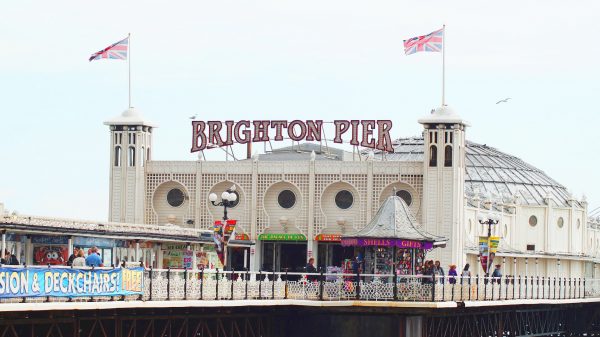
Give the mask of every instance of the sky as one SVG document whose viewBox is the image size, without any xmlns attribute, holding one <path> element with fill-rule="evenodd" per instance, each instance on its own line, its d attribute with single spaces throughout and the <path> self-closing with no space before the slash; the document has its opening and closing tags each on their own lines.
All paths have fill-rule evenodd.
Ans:
<svg viewBox="0 0 600 337">
<path fill-rule="evenodd" d="M 600 119 L 597 100 L 600 90 L 600 44 L 592 41 L 600 30 L 599 1 L 403 1 L 308 0 L 132 1 L 41 1 L 21 0 L 0 4 L 0 200 L 6 208 L 24 214 L 103 220 L 108 218 L 109 158 L 109 131 L 103 122 L 121 113 L 128 105 L 127 62 L 115 60 L 88 61 L 89 55 L 131 34 L 132 105 L 161 127 L 155 130 L 153 160 L 194 160 L 196 156 L 190 153 L 191 127 L 189 117 L 196 114 L 200 120 L 281 119 L 391 119 L 394 124 L 391 134 L 394 138 L 419 135 L 422 127 L 415 121 L 441 104 L 441 53 L 404 54 L 402 39 L 435 31 L 446 23 L 446 103 L 470 123 L 466 138 L 522 158 L 567 187 L 578 198 L 586 194 L 590 210 L 600 205 L 600 140 L 597 129 Z M 208 159 L 224 159 L 218 152 L 211 152 Z M 507 103 L 496 104 L 497 100 L 512 97 Z"/>
</svg>

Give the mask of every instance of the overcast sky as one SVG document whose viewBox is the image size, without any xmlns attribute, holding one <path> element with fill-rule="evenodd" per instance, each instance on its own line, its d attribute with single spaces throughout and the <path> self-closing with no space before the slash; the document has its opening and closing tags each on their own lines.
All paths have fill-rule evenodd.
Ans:
<svg viewBox="0 0 600 337">
<path fill-rule="evenodd" d="M 580 197 L 585 192 L 591 209 L 600 205 L 600 114 L 598 100 L 600 89 L 600 44 L 596 42 L 600 26 L 600 2 L 594 1 L 363 1 L 283 0 L 155 1 L 5 1 L 0 8 L 0 201 L 9 209 L 29 214 L 104 220 L 108 217 L 109 131 L 102 123 L 127 108 L 127 62 L 112 60 L 87 62 L 89 55 L 132 33 L 131 45 L 133 104 L 148 118 L 161 126 L 154 134 L 154 160 L 194 160 L 190 152 L 191 127 L 188 117 L 197 113 L 199 119 L 393 119 L 393 137 L 420 135 L 421 126 L 415 121 L 440 104 L 441 55 L 433 52 L 405 56 L 401 40 L 435 30 L 446 24 L 447 103 L 472 124 L 466 137 L 519 157 L 542 170 Z M 496 105 L 496 100 L 511 97 L 509 102 Z"/>
</svg>

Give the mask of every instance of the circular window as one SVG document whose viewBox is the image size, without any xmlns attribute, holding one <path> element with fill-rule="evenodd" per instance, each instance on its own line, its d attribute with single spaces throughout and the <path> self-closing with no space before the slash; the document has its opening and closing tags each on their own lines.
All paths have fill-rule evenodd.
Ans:
<svg viewBox="0 0 600 337">
<path fill-rule="evenodd" d="M 185 199 L 185 196 L 183 192 L 179 189 L 175 188 L 176 189 L 171 189 L 167 194 L 167 201 L 171 207 L 178 207 L 182 205 Z"/>
<path fill-rule="evenodd" d="M 295 205 L 296 201 L 296 197 L 294 193 L 292 191 L 288 190 L 284 190 L 279 193 L 278 198 L 278 202 L 279 206 L 285 209 L 287 209 L 291 208 Z"/>
<path fill-rule="evenodd" d="M 408 206 L 410 206 L 412 202 L 412 197 L 410 193 L 408 191 L 404 190 L 401 190 L 396 192 L 396 196 L 400 197 L 407 205 Z"/>
<path fill-rule="evenodd" d="M 352 193 L 346 190 L 342 190 L 337 193 L 335 197 L 335 202 L 337 206 L 341 209 L 347 209 L 351 207 L 353 203 L 353 197 Z"/>
<path fill-rule="evenodd" d="M 534 215 L 533 215 L 529 217 L 529 225 L 533 227 L 536 226 L 538 221 L 536 216 Z"/>
<path fill-rule="evenodd" d="M 564 219 L 561 217 L 559 217 L 557 221 L 557 224 L 559 228 L 562 228 L 564 225 Z"/>
</svg>

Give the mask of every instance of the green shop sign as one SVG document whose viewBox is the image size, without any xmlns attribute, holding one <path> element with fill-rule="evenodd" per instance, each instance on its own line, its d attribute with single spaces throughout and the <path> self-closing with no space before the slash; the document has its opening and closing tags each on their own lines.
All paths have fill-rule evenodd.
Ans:
<svg viewBox="0 0 600 337">
<path fill-rule="evenodd" d="M 307 241 L 306 236 L 302 234 L 278 234 L 272 233 L 270 234 L 263 234 L 259 235 L 258 239 L 262 241 Z"/>
</svg>

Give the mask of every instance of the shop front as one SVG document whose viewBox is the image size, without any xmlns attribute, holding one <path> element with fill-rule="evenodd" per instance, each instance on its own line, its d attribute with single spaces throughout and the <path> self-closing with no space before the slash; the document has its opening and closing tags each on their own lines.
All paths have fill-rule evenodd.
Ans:
<svg viewBox="0 0 600 337">
<path fill-rule="evenodd" d="M 396 275 L 413 275 L 420 274 L 426 253 L 433 248 L 433 242 L 429 241 L 419 241 L 403 239 L 385 238 L 372 239 L 366 238 L 344 238 L 342 241 L 342 246 L 347 247 L 351 247 L 359 251 L 363 258 L 362 263 L 363 273 L 372 274 L 390 274 L 395 270 Z"/>
<path fill-rule="evenodd" d="M 341 246 L 341 234 L 320 234 L 315 237 L 318 249 L 317 254 L 317 262 L 316 266 L 318 270 L 322 270 L 328 273 L 337 273 L 344 272 L 346 268 L 345 267 L 349 265 L 360 252 L 362 250 L 353 247 Z"/>
<path fill-rule="evenodd" d="M 103 262 L 104 266 L 119 265 L 113 259 L 113 253 L 115 246 L 115 240 L 109 238 L 87 237 L 73 237 L 73 243 L 74 247 L 78 247 L 83 249 L 85 256 L 89 255 L 89 252 L 92 247 L 97 247 Z"/>
<path fill-rule="evenodd" d="M 446 242 L 445 238 L 426 232 L 416 220 L 403 199 L 394 195 L 389 197 L 382 205 L 372 220 L 362 229 L 349 235 L 342 235 L 341 245 L 345 247 L 351 247 L 361 252 L 356 256 L 355 265 L 360 266 L 360 271 L 365 274 L 380 274 L 413 275 L 421 274 L 426 253 L 437 245 Z"/>
<path fill-rule="evenodd" d="M 242 271 L 249 270 L 250 262 L 250 246 L 252 243 L 248 235 L 244 233 L 235 234 L 229 242 L 227 247 L 228 249 L 227 257 L 227 261 L 226 265 L 228 270 Z"/>
<path fill-rule="evenodd" d="M 115 245 L 115 263 L 136 263 L 141 262 L 142 266 L 157 268 L 158 266 L 158 259 L 156 250 L 157 244 L 151 241 L 143 240 L 116 240 Z"/>
<path fill-rule="evenodd" d="M 272 271 L 279 272 L 283 271 L 294 272 L 303 272 L 306 265 L 307 249 L 307 240 L 305 235 L 301 234 L 280 234 L 271 233 L 267 234 L 261 234 L 258 239 L 262 242 L 262 257 L 261 270 L 266 271 Z"/>
</svg>

